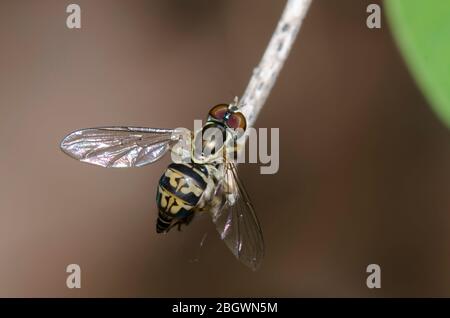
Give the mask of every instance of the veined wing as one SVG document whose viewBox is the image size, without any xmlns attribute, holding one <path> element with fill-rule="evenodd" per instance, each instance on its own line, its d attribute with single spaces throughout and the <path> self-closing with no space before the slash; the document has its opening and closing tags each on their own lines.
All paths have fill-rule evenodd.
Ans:
<svg viewBox="0 0 450 318">
<path fill-rule="evenodd" d="M 65 153 L 73 158 L 86 163 L 107 167 L 121 168 L 128 167 L 139 167 L 153 162 L 159 159 L 179 140 L 181 135 L 178 130 L 170 129 L 142 128 L 138 127 L 101 127 L 97 128 L 82 129 L 72 132 L 63 139 L 60 146 Z"/>
<path fill-rule="evenodd" d="M 242 262 L 254 270 L 258 269 L 264 256 L 264 241 L 260 225 L 247 193 L 237 174 L 237 169 L 234 163 L 226 163 L 223 182 L 219 185 L 217 195 L 222 196 L 222 200 L 223 207 L 217 211 L 212 211 L 212 217 L 221 238 L 236 257 Z"/>
</svg>

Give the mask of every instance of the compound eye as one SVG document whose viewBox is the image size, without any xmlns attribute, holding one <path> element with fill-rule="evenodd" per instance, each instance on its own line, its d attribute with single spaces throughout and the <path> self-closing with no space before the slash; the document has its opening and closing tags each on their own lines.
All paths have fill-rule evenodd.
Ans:
<svg viewBox="0 0 450 318">
<path fill-rule="evenodd" d="M 222 120 L 227 112 L 228 112 L 228 105 L 226 104 L 221 104 L 214 106 L 209 112 L 209 116 L 210 116 L 217 120 Z"/>
<path fill-rule="evenodd" d="M 238 112 L 235 112 L 230 115 L 226 122 L 226 125 L 231 128 L 235 129 L 239 129 L 243 131 L 245 131 L 246 127 L 246 121 L 245 117 L 242 113 Z"/>
</svg>

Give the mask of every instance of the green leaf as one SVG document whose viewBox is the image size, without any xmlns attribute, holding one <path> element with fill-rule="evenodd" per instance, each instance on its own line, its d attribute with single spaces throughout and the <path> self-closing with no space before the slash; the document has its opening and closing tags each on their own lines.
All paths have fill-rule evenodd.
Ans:
<svg viewBox="0 0 450 318">
<path fill-rule="evenodd" d="M 450 0 L 386 0 L 385 5 L 391 28 L 407 63 L 414 77 L 437 114 L 450 128 Z"/>
</svg>

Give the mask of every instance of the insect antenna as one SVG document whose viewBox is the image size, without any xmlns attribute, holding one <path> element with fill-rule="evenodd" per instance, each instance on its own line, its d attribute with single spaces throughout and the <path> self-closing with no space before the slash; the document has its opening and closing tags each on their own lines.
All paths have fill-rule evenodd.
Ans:
<svg viewBox="0 0 450 318">
<path fill-rule="evenodd" d="M 243 107 L 245 104 L 240 102 L 240 100 L 238 96 L 235 96 L 233 101 L 230 105 L 230 110 L 235 111 L 236 111 Z"/>
</svg>

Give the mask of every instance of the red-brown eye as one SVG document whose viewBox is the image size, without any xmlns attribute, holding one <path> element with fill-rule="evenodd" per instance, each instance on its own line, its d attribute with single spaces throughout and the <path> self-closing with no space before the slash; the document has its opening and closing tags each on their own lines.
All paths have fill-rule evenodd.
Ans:
<svg viewBox="0 0 450 318">
<path fill-rule="evenodd" d="M 209 115 L 215 119 L 220 120 L 222 120 L 228 110 L 228 105 L 226 104 L 220 104 L 215 106 L 209 111 Z"/>
<path fill-rule="evenodd" d="M 246 128 L 246 120 L 243 114 L 238 112 L 234 113 L 232 113 L 226 122 L 227 126 L 234 129 L 242 129 L 244 132 Z"/>
</svg>

